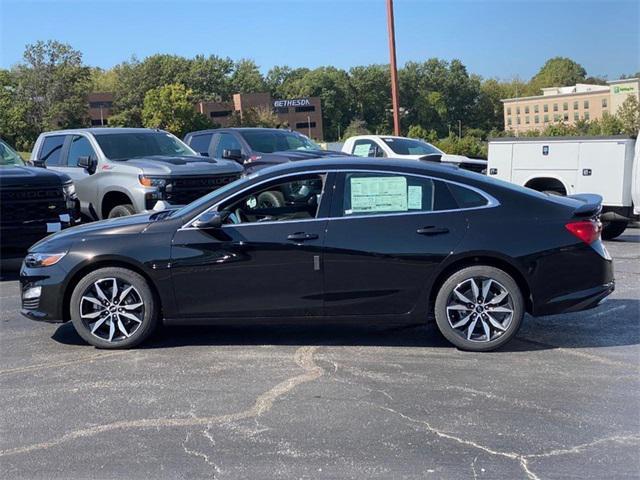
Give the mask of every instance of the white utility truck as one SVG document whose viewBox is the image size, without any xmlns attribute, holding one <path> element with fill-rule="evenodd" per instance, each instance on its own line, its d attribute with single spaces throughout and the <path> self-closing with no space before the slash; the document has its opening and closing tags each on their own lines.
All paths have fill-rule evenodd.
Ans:
<svg viewBox="0 0 640 480">
<path fill-rule="evenodd" d="M 549 194 L 568 195 L 583 193 L 596 193 L 603 197 L 603 209 L 601 217 L 604 226 L 602 235 L 606 240 L 620 236 L 632 219 L 640 214 L 640 143 L 631 138 L 622 136 L 605 137 L 527 137 L 490 139 L 488 151 L 488 175 Z"/>
</svg>

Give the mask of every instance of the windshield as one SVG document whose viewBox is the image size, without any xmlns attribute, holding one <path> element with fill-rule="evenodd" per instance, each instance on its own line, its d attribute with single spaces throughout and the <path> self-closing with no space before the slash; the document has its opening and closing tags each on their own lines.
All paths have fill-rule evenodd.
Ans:
<svg viewBox="0 0 640 480">
<path fill-rule="evenodd" d="M 320 146 L 316 144 L 308 138 L 300 133 L 284 130 L 248 130 L 239 132 L 250 146 L 253 151 L 264 153 L 271 153 L 280 151 L 301 150 L 321 150 Z"/>
<path fill-rule="evenodd" d="M 106 157 L 112 160 L 125 160 L 135 158 L 153 156 L 198 156 L 197 153 L 170 133 L 158 131 L 151 131 L 149 132 L 109 133 L 96 133 L 95 138 Z"/>
<path fill-rule="evenodd" d="M 421 155 L 442 154 L 442 152 L 430 144 L 420 140 L 404 138 L 398 138 L 382 137 L 383 140 L 394 153 L 402 155 Z"/>
<path fill-rule="evenodd" d="M 4 142 L 0 139 L 0 167 L 24 166 L 25 164 L 19 155 L 14 151 Z"/>
</svg>

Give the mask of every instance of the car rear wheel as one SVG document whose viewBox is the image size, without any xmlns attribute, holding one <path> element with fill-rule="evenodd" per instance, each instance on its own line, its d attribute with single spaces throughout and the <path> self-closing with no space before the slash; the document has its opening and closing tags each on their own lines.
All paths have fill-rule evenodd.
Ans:
<svg viewBox="0 0 640 480">
<path fill-rule="evenodd" d="M 112 349 L 130 348 L 142 342 L 153 332 L 157 322 L 157 311 L 155 298 L 145 279 L 135 272 L 122 268 L 109 267 L 96 270 L 90 273 L 76 285 L 71 298 L 71 320 L 78 334 L 89 343 L 99 348 Z"/>
<path fill-rule="evenodd" d="M 459 270 L 444 282 L 437 295 L 435 305 L 436 322 L 442 334 L 458 348 L 471 351 L 488 351 L 493 350 L 507 343 L 517 332 L 521 325 L 524 314 L 524 302 L 522 294 L 517 284 L 512 277 L 500 269 L 489 266 L 473 266 Z"/>
<path fill-rule="evenodd" d="M 123 205 L 118 205 L 113 208 L 108 214 L 108 218 L 114 218 L 132 215 L 135 214 L 135 208 L 130 204 Z"/>
</svg>

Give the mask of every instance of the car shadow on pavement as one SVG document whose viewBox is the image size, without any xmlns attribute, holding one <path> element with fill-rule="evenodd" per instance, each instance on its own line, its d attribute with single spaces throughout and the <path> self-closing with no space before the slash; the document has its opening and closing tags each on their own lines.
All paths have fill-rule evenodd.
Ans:
<svg viewBox="0 0 640 480">
<path fill-rule="evenodd" d="M 162 327 L 139 349 L 164 349 L 193 346 L 260 346 L 271 345 L 294 346 L 306 345 L 315 346 L 356 346 L 454 348 L 439 332 L 435 324 L 398 326 L 344 325 L 262 325 Z M 595 348 L 640 344 L 640 331 L 637 319 L 640 308 L 640 301 L 613 299 L 598 309 L 573 314 L 536 318 L 527 316 L 518 335 L 497 352 L 516 352 L 562 348 Z M 69 322 L 57 328 L 51 339 L 69 345 L 86 345 Z"/>
</svg>

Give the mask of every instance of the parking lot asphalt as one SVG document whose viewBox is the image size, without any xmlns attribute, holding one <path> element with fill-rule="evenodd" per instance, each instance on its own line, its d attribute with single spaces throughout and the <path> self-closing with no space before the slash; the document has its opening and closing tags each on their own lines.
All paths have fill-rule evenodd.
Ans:
<svg viewBox="0 0 640 480">
<path fill-rule="evenodd" d="M 8 274 L 0 284 L 0 473 L 3 478 L 56 479 L 343 478 L 449 478 L 456 479 L 639 478 L 640 467 L 640 230 L 630 229 L 616 241 L 605 242 L 615 261 L 617 289 L 608 302 L 591 311 L 543 318 L 528 317 L 517 337 L 501 350 L 490 353 L 466 353 L 451 347 L 433 327 L 241 327 L 163 328 L 145 347 L 130 351 L 100 351 L 84 344 L 71 325 L 49 325 L 28 321 L 19 315 L 19 290 L 15 275 Z"/>
</svg>

